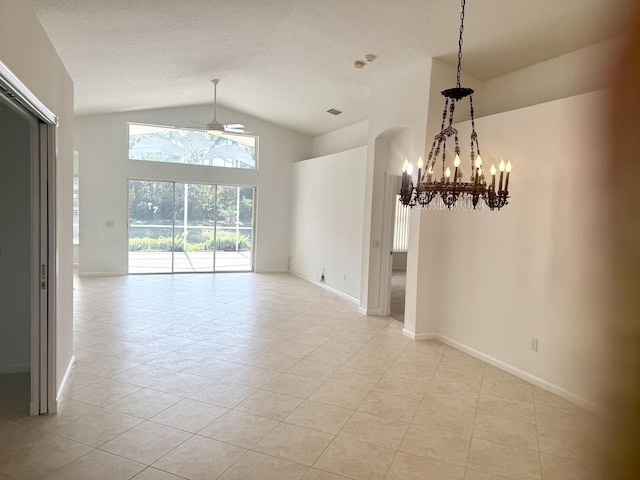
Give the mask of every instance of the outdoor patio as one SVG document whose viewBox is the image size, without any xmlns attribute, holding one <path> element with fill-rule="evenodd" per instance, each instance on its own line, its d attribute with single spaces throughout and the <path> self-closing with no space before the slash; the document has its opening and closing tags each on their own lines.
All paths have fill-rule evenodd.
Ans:
<svg viewBox="0 0 640 480">
<path fill-rule="evenodd" d="M 128 272 L 131 274 L 154 273 L 191 272 L 252 271 L 251 251 L 215 251 L 215 267 L 214 263 L 214 251 L 194 252 L 154 252 L 142 251 L 140 252 L 129 252 L 129 265 Z"/>
</svg>

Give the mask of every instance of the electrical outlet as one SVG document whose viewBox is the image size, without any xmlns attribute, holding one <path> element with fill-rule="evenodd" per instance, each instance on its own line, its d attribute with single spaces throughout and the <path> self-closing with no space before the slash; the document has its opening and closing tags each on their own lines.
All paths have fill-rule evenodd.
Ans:
<svg viewBox="0 0 640 480">
<path fill-rule="evenodd" d="M 538 350 L 538 338 L 532 337 L 530 347 L 532 351 L 537 352 Z"/>
<path fill-rule="evenodd" d="M 343 276 L 344 280 L 348 279 L 347 278 L 347 273 L 345 272 L 344 271 Z"/>
</svg>

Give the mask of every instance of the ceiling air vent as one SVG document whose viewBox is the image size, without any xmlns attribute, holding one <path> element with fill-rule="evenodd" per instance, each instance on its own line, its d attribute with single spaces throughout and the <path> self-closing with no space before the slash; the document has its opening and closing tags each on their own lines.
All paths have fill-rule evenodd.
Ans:
<svg viewBox="0 0 640 480">
<path fill-rule="evenodd" d="M 334 108 L 332 108 L 326 111 L 331 114 L 336 116 L 341 114 L 343 112 Z"/>
</svg>

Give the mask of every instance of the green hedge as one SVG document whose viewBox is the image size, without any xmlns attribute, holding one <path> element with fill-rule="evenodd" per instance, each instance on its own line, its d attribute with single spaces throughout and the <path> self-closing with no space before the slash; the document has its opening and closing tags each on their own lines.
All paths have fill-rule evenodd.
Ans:
<svg viewBox="0 0 640 480">
<path fill-rule="evenodd" d="M 236 235 L 233 233 L 226 233 L 226 234 L 218 236 L 217 241 L 217 250 L 231 250 L 235 251 L 236 247 Z M 242 251 L 246 251 L 251 250 L 251 240 L 248 236 L 242 235 L 238 235 L 238 249 Z M 211 242 L 211 247 L 213 244 L 213 236 L 211 236 L 208 242 Z"/>
<path fill-rule="evenodd" d="M 176 235 L 173 243 L 171 237 L 149 238 L 151 237 L 129 238 L 129 251 L 171 251 L 173 244 L 175 252 L 184 252 L 184 241 L 182 235 Z M 236 235 L 232 233 L 226 233 L 217 237 L 217 250 L 222 250 L 235 251 L 236 247 Z M 192 243 L 188 241 L 187 246 L 187 252 L 194 252 L 208 250 L 213 250 L 216 243 L 215 237 L 212 233 L 205 241 Z M 239 244 L 238 249 L 242 251 L 247 251 L 251 249 L 251 239 L 243 235 L 239 235 Z"/>
</svg>

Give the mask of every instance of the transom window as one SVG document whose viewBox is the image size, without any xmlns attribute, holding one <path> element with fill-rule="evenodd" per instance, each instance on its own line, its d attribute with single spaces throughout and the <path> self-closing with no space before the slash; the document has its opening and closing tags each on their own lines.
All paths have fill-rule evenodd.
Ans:
<svg viewBox="0 0 640 480">
<path fill-rule="evenodd" d="M 204 130 L 129 123 L 128 128 L 129 150 L 129 159 L 149 161 L 247 169 L 257 169 L 257 136 L 224 133 L 219 135 L 211 134 Z"/>
</svg>

